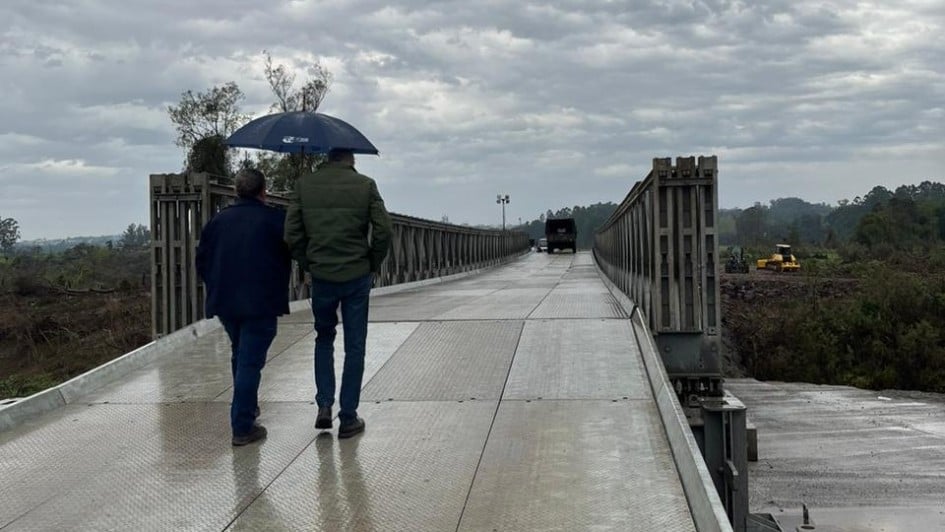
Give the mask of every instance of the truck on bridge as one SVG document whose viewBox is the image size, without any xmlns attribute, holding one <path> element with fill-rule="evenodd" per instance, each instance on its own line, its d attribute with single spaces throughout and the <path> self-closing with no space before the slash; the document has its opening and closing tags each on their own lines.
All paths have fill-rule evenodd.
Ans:
<svg viewBox="0 0 945 532">
<path fill-rule="evenodd" d="M 576 244 L 577 232 L 575 220 L 572 218 L 560 218 L 558 219 L 548 219 L 545 223 L 545 235 L 547 242 L 547 252 L 552 253 L 558 249 L 571 249 L 573 253 L 576 253 Z"/>
</svg>

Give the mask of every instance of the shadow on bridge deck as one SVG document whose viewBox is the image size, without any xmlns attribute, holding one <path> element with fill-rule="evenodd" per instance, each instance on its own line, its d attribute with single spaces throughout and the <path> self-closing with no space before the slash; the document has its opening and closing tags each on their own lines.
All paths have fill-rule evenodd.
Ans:
<svg viewBox="0 0 945 532">
<path fill-rule="evenodd" d="M 312 361 L 314 340 L 309 312 L 284 317 L 261 384 L 262 421 L 269 429 L 269 439 L 259 446 L 229 447 L 228 403 L 230 394 L 229 349 L 222 331 L 214 332 L 82 400 L 0 434 L 0 529 L 5 530 L 693 530 L 692 521 L 629 322 L 598 277 L 590 256 L 534 254 L 480 275 L 373 299 L 361 414 L 367 421 L 367 433 L 344 442 L 314 429 Z"/>
</svg>

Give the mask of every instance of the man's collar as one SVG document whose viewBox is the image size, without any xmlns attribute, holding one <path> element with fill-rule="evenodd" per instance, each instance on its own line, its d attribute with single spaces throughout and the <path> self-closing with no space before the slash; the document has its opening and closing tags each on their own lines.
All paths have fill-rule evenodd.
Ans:
<svg viewBox="0 0 945 532">
<path fill-rule="evenodd" d="M 264 203 L 260 199 L 256 198 L 249 198 L 237 197 L 233 203 L 233 205 L 263 205 Z"/>
<path fill-rule="evenodd" d="M 321 167 L 328 168 L 333 168 L 350 169 L 356 171 L 354 165 L 343 162 L 337 162 L 327 161 L 321 165 Z"/>
</svg>

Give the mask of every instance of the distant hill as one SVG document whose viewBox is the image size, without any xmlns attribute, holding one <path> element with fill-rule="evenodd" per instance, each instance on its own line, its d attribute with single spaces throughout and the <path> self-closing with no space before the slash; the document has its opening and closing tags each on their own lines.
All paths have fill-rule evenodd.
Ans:
<svg viewBox="0 0 945 532">
<path fill-rule="evenodd" d="M 107 246 L 109 241 L 116 247 L 121 240 L 122 235 L 104 235 L 102 236 L 81 236 L 58 239 L 39 239 L 17 242 L 14 249 L 18 251 L 26 251 L 39 247 L 43 252 L 52 253 L 56 253 L 68 250 L 80 244 L 87 244 L 95 246 Z"/>
<path fill-rule="evenodd" d="M 774 199 L 765 204 L 759 202 L 746 209 L 719 209 L 719 240 L 722 245 L 770 246 L 776 242 L 785 242 L 790 244 L 834 247 L 838 245 L 854 242 L 865 244 L 880 238 L 899 244 L 914 240 L 928 243 L 937 238 L 945 240 L 945 183 L 925 181 L 917 185 L 902 185 L 893 190 L 877 185 L 866 194 L 850 200 L 841 200 L 836 206 L 820 203 L 814 204 L 795 197 Z M 893 234 L 906 226 L 911 235 Z M 862 222 L 873 225 L 861 229 Z"/>
</svg>

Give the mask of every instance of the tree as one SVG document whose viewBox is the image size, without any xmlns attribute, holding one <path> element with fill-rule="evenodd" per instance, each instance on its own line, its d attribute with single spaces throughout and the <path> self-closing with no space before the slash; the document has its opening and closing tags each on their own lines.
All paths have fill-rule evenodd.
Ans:
<svg viewBox="0 0 945 532">
<path fill-rule="evenodd" d="M 908 198 L 893 197 L 886 205 L 877 204 L 872 211 L 860 220 L 854 234 L 854 240 L 868 248 L 873 252 L 880 250 L 884 252 L 882 258 L 893 252 L 915 252 L 929 249 L 933 244 L 936 237 L 937 221 L 925 214 L 916 202 Z"/>
<path fill-rule="evenodd" d="M 766 208 L 760 204 L 756 205 L 743 211 L 736 219 L 736 230 L 739 239 L 743 245 L 749 245 L 756 246 L 764 243 L 766 237 L 767 215 Z"/>
<path fill-rule="evenodd" d="M 767 211 L 768 223 L 773 226 L 787 226 L 797 222 L 802 216 L 824 216 L 830 213 L 832 210 L 830 206 L 823 204 L 813 204 L 799 198 L 793 197 L 781 198 L 770 201 Z"/>
<path fill-rule="evenodd" d="M 798 217 L 793 223 L 799 234 L 799 240 L 789 242 L 794 243 L 820 244 L 824 240 L 825 235 L 822 216 L 815 214 L 806 214 Z"/>
<path fill-rule="evenodd" d="M 220 87 L 215 86 L 204 92 L 195 93 L 190 90 L 183 92 L 178 106 L 168 106 L 168 112 L 178 134 L 175 144 L 189 150 L 198 140 L 211 136 L 227 136 L 243 124 L 249 118 L 240 112 L 240 103 L 245 97 L 236 83 L 231 81 Z"/>
<path fill-rule="evenodd" d="M 556 219 L 571 218 L 572 216 L 571 208 L 564 207 L 553 213 L 555 214 L 551 217 Z"/>
<path fill-rule="evenodd" d="M 3 253 L 8 254 L 13 250 L 14 246 L 20 237 L 18 222 L 12 218 L 7 218 L 3 219 L 0 219 L 0 249 Z"/>
<path fill-rule="evenodd" d="M 190 90 L 183 92 L 178 106 L 168 106 L 169 116 L 177 132 L 176 145 L 187 150 L 187 168 L 194 170 L 191 165 L 196 163 L 200 170 L 210 167 L 218 170 L 221 163 L 216 145 L 247 121 L 249 117 L 240 111 L 240 103 L 245 97 L 235 82 L 229 82 L 219 87 L 215 86 L 204 92 L 195 93 Z M 229 165 L 224 157 L 222 164 L 225 171 Z M 209 138 L 215 138 L 219 140 L 203 141 Z M 223 175 L 228 172 L 218 172 Z"/>
<path fill-rule="evenodd" d="M 230 164 L 229 153 L 227 147 L 224 143 L 224 137 L 217 135 L 213 135 L 198 140 L 191 148 L 188 154 L 187 163 L 187 169 L 194 172 L 203 172 L 219 176 L 225 176 L 229 174 Z"/>
<path fill-rule="evenodd" d="M 269 109 L 274 112 L 316 111 L 329 91 L 333 78 L 332 74 L 317 60 L 307 69 L 311 77 L 298 91 L 294 88 L 296 76 L 288 71 L 283 64 L 274 65 L 270 54 L 264 50 L 265 60 L 264 74 L 277 101 Z"/>
<path fill-rule="evenodd" d="M 131 223 L 126 229 L 122 235 L 120 242 L 121 249 L 136 249 L 145 247 L 149 245 L 151 239 L 150 230 L 142 224 L 137 224 Z"/>
<path fill-rule="evenodd" d="M 329 91 L 334 76 L 317 60 L 306 69 L 310 77 L 299 89 L 295 88 L 296 75 L 281 64 L 274 65 L 271 54 L 264 51 L 265 59 L 264 75 L 276 100 L 269 109 L 274 112 L 316 111 Z M 293 189 L 295 180 L 302 174 L 313 171 L 325 158 L 316 154 L 288 154 L 260 153 L 256 159 L 256 166 L 270 178 L 270 188 L 275 191 L 287 191 Z"/>
</svg>

